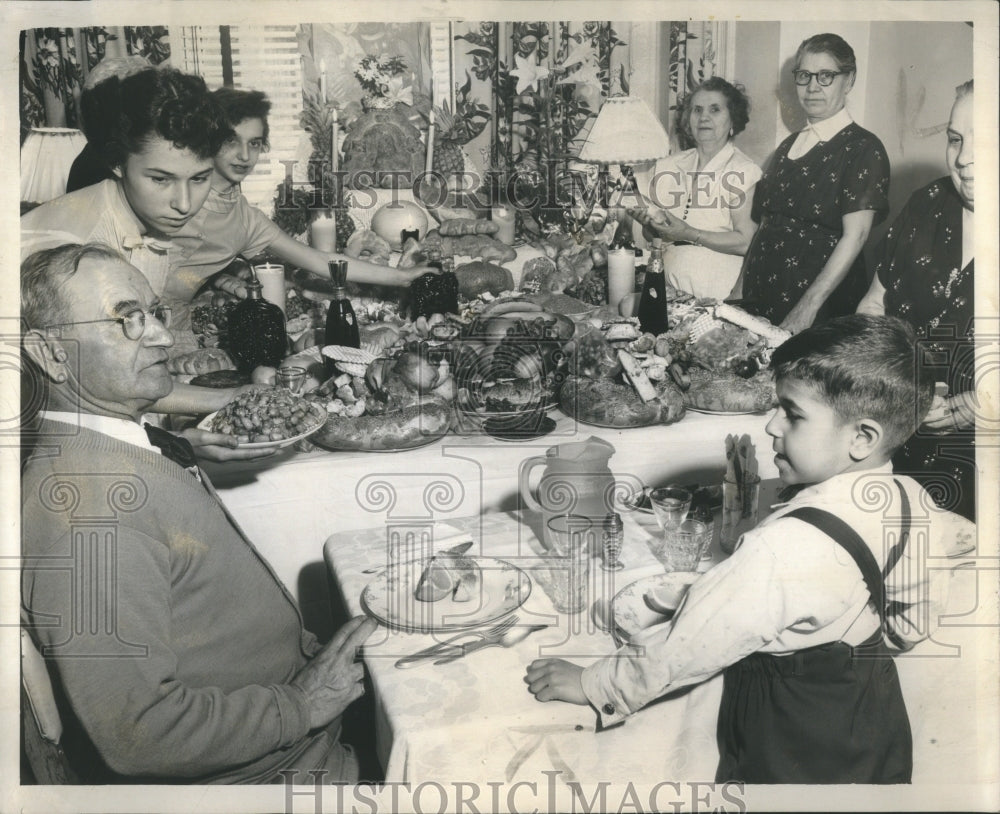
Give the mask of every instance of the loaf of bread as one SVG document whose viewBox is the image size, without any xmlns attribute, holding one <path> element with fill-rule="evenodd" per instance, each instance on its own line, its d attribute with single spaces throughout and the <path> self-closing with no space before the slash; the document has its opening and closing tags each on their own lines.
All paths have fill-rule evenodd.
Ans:
<svg viewBox="0 0 1000 814">
<path fill-rule="evenodd" d="M 443 221 L 438 229 L 442 236 L 487 235 L 495 235 L 499 230 L 499 224 L 488 220 L 468 218 L 457 218 Z"/>
<path fill-rule="evenodd" d="M 236 366 L 226 351 L 218 348 L 201 348 L 174 356 L 167 361 L 167 368 L 169 372 L 176 375 L 191 374 L 199 375 L 221 370 L 233 370 Z"/>
<path fill-rule="evenodd" d="M 764 318 L 754 316 L 739 308 L 725 303 L 721 303 L 715 306 L 714 313 L 716 318 L 725 320 L 749 331 L 763 338 L 769 347 L 773 348 L 777 347 L 791 337 L 791 333 L 774 325 Z"/>
</svg>

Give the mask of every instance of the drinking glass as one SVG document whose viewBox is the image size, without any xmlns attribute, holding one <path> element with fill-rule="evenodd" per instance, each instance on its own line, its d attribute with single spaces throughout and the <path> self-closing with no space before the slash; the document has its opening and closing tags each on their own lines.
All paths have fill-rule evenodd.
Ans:
<svg viewBox="0 0 1000 814">
<path fill-rule="evenodd" d="M 653 489 L 649 494 L 651 505 L 663 532 L 680 526 L 686 519 L 691 505 L 692 495 L 689 490 L 676 486 L 667 486 Z"/>
<path fill-rule="evenodd" d="M 686 519 L 676 526 L 665 530 L 662 537 L 650 540 L 649 545 L 652 553 L 668 572 L 696 572 L 701 556 L 711 545 L 712 527 L 700 520 Z"/>
<path fill-rule="evenodd" d="M 593 524 L 590 519 L 580 515 L 567 514 L 552 516 L 546 523 L 546 535 L 550 552 L 544 556 L 548 566 L 547 577 L 542 586 L 558 611 L 564 613 L 578 613 L 587 607 L 592 541 L 594 535 Z"/>
<path fill-rule="evenodd" d="M 301 389 L 306 379 L 306 370 L 301 367 L 288 366 L 279 368 L 277 372 L 277 380 L 278 384 L 291 392 L 296 395 Z"/>
</svg>

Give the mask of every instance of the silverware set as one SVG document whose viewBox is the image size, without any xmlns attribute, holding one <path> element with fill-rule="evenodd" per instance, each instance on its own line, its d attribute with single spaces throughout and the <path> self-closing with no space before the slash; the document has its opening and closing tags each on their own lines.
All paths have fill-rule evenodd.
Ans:
<svg viewBox="0 0 1000 814">
<path fill-rule="evenodd" d="M 394 663 L 397 668 L 406 668 L 430 661 L 436 664 L 446 664 L 466 656 L 478 650 L 494 646 L 511 647 L 527 638 L 531 634 L 550 626 L 545 624 L 518 625 L 519 618 L 515 614 L 484 630 L 468 630 L 460 632 L 446 640 L 407 656 L 401 658 Z M 470 641 L 455 644 L 463 639 L 472 637 Z"/>
</svg>

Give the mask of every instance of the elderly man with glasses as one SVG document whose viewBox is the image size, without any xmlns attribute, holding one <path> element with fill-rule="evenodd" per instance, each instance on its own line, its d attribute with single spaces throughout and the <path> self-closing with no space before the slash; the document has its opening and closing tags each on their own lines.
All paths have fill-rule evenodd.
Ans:
<svg viewBox="0 0 1000 814">
<path fill-rule="evenodd" d="M 142 274 L 113 251 L 99 245 L 72 245 L 37 252 L 21 265 L 25 413 L 38 412 L 21 427 L 26 450 L 22 473 L 23 621 L 49 662 L 64 699 L 65 745 L 87 783 L 129 782 L 218 783 L 314 782 L 314 770 L 329 782 L 357 781 L 358 761 L 339 739 L 341 714 L 362 692 L 362 666 L 354 663 L 355 652 L 375 627 L 361 617 L 348 622 L 324 648 L 304 629 L 297 606 L 265 561 L 226 512 L 183 440 L 142 424 L 143 412 L 171 391 L 172 381 L 164 363 L 172 342 L 169 309 L 160 303 Z"/>
</svg>

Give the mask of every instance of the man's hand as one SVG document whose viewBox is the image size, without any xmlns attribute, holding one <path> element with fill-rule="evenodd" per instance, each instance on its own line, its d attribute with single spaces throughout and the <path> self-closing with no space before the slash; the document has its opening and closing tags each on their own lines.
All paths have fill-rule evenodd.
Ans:
<svg viewBox="0 0 1000 814">
<path fill-rule="evenodd" d="M 273 455 L 277 450 L 273 448 L 265 448 L 239 449 L 237 438 L 229 434 L 209 432 L 195 427 L 191 427 L 179 433 L 191 443 L 195 454 L 198 458 L 220 463 L 243 460 L 253 460 Z"/>
<path fill-rule="evenodd" d="M 342 713 L 355 700 L 363 694 L 363 665 L 354 663 L 356 651 L 376 629 L 377 623 L 369 618 L 360 616 L 349 620 L 300 672 L 296 675 L 291 684 L 299 688 L 305 693 L 310 710 L 310 728 L 314 729 L 328 724 Z"/>
<path fill-rule="evenodd" d="M 581 705 L 587 705 L 589 701 L 584 693 L 581 679 L 583 668 L 561 659 L 537 659 L 528 666 L 524 680 L 530 692 L 540 701 L 560 700 Z"/>
</svg>

